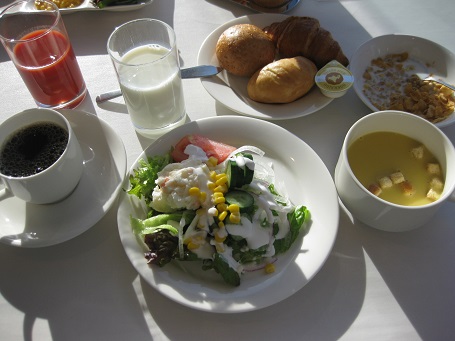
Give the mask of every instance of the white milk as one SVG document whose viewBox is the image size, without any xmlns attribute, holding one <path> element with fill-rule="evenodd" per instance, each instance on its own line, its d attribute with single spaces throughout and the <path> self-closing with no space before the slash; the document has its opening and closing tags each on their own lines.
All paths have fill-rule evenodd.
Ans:
<svg viewBox="0 0 455 341">
<path fill-rule="evenodd" d="M 130 115 L 133 123 L 138 130 L 157 129 L 166 128 L 166 127 L 182 120 L 185 114 L 185 109 L 182 84 L 179 74 L 180 70 L 176 60 L 177 56 L 173 53 L 169 54 L 169 50 L 159 45 L 145 45 L 133 49 L 129 51 L 122 57 L 121 62 L 126 64 L 119 66 L 119 74 L 121 89 Z"/>
</svg>

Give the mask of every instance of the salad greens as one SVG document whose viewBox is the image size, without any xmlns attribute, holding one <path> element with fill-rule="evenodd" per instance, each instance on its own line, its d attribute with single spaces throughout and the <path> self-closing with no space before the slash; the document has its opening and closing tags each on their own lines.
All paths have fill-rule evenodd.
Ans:
<svg viewBox="0 0 455 341">
<path fill-rule="evenodd" d="M 293 206 L 285 195 L 280 195 L 274 183 L 274 175 L 271 167 L 262 163 L 263 152 L 255 147 L 244 146 L 231 154 L 229 158 L 219 164 L 201 156 L 200 150 L 186 160 L 174 163 L 170 153 L 139 160 L 139 166 L 130 176 L 130 187 L 128 193 L 144 201 L 148 208 L 147 218 L 143 219 L 130 216 L 132 231 L 146 250 L 145 257 L 149 264 L 164 266 L 173 260 L 182 261 L 201 261 L 202 269 L 216 271 L 228 285 L 236 286 L 240 285 L 242 274 L 246 271 L 255 271 L 274 264 L 277 256 L 288 251 L 299 236 L 308 232 L 311 215 L 307 207 L 301 205 Z"/>
</svg>

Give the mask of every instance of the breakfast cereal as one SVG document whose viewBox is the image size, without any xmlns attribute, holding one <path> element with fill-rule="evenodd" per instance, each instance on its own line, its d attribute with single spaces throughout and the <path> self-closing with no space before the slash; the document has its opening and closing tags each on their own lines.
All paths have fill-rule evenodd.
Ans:
<svg viewBox="0 0 455 341">
<path fill-rule="evenodd" d="M 368 66 L 363 76 L 365 82 L 363 89 L 364 93 L 374 106 L 380 110 L 397 110 L 406 111 L 422 117 L 434 123 L 444 120 L 454 111 L 455 103 L 452 90 L 442 85 L 433 82 L 421 80 L 416 74 L 416 62 L 409 58 L 408 52 L 398 54 L 391 54 L 372 60 L 370 66 Z"/>
</svg>

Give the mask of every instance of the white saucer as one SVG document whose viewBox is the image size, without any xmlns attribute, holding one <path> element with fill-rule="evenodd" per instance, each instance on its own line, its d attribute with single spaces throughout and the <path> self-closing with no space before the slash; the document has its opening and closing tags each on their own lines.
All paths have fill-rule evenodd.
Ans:
<svg viewBox="0 0 455 341">
<path fill-rule="evenodd" d="M 64 242 L 85 232 L 102 218 L 118 197 L 126 172 L 127 162 L 125 149 L 122 140 L 108 124 L 96 116 L 82 111 L 65 109 L 59 111 L 68 119 L 80 143 L 84 158 L 84 172 L 80 181 L 73 193 L 65 199 L 55 204 L 43 205 L 29 204 L 14 197 L 0 197 L 0 242 L 9 245 L 28 248 L 49 246 Z"/>
</svg>

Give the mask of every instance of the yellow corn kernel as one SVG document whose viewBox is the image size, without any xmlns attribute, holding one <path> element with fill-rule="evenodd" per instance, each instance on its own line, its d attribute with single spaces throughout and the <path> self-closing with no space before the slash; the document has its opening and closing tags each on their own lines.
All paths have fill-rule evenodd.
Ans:
<svg viewBox="0 0 455 341">
<path fill-rule="evenodd" d="M 216 188 L 215 186 L 214 191 L 215 192 L 227 193 L 228 189 L 226 185 L 226 184 L 218 186 L 217 187 L 215 183 Z"/>
<path fill-rule="evenodd" d="M 228 212 L 226 211 L 221 212 L 218 216 L 218 218 L 220 221 L 224 221 L 224 220 L 227 216 Z"/>
<path fill-rule="evenodd" d="M 208 166 L 212 166 L 213 167 L 217 165 L 218 163 L 218 159 L 216 159 L 216 158 L 212 156 L 208 158 L 207 162 L 206 162 Z"/>
<path fill-rule="evenodd" d="M 222 212 L 227 210 L 228 206 L 226 203 L 220 203 L 216 205 L 216 209 L 217 208 L 219 212 Z"/>
<path fill-rule="evenodd" d="M 210 171 L 210 179 L 214 181 L 216 181 L 216 177 L 217 175 L 216 171 Z"/>
<path fill-rule="evenodd" d="M 187 245 L 187 246 L 189 250 L 193 250 L 198 249 L 200 245 L 196 244 L 198 243 L 193 243 L 191 240 Z"/>
<path fill-rule="evenodd" d="M 212 196 L 214 197 L 212 198 L 224 197 L 224 194 L 221 192 L 215 191 Z"/>
<path fill-rule="evenodd" d="M 218 180 L 223 177 L 226 176 L 226 173 L 217 173 L 216 176 L 216 180 Z"/>
<path fill-rule="evenodd" d="M 218 224 L 218 227 L 221 228 L 225 228 L 225 226 L 223 222 L 221 220 Z"/>
<path fill-rule="evenodd" d="M 219 177 L 217 175 L 216 185 L 220 186 L 226 184 L 228 180 L 227 176 L 223 173 L 223 176 Z M 219 175 L 221 175 L 220 173 Z"/>
<path fill-rule="evenodd" d="M 224 252 L 225 251 L 224 247 L 222 243 L 216 243 L 215 246 L 217 252 L 220 253 Z"/>
<path fill-rule="evenodd" d="M 234 224 L 236 224 L 240 223 L 240 217 L 241 219 L 240 214 L 231 213 L 229 216 L 229 221 Z"/>
<path fill-rule="evenodd" d="M 209 190 L 214 191 L 214 189 L 218 186 L 213 182 L 209 181 L 207 184 L 208 189 L 211 189 Z"/>
<path fill-rule="evenodd" d="M 200 189 L 197 187 L 191 187 L 188 192 L 189 192 L 190 195 L 198 196 L 200 193 Z"/>
<path fill-rule="evenodd" d="M 222 203 L 226 202 L 225 201 L 224 195 L 223 197 L 217 197 L 213 198 L 213 203 L 216 205 Z"/>
<path fill-rule="evenodd" d="M 240 212 L 240 208 L 238 204 L 231 204 L 227 207 L 227 211 L 228 210 L 232 213 L 238 213 Z"/>
<path fill-rule="evenodd" d="M 199 196 L 199 200 L 202 202 L 203 202 L 205 201 L 207 197 L 207 193 L 205 192 L 200 192 Z"/>
<path fill-rule="evenodd" d="M 272 263 L 267 263 L 264 268 L 266 273 L 269 274 L 273 273 L 274 271 L 275 273 L 275 265 Z"/>
<path fill-rule="evenodd" d="M 221 236 L 217 233 L 215 233 L 214 236 L 215 237 L 215 241 L 219 243 L 223 243 L 225 241 L 226 237 L 227 236 Z"/>
</svg>

